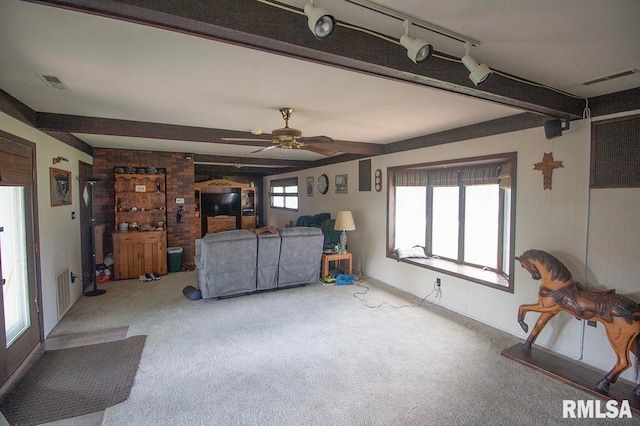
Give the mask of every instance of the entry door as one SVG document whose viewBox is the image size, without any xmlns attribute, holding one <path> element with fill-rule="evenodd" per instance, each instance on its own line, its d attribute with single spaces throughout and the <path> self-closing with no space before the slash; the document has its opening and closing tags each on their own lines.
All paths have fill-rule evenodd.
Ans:
<svg viewBox="0 0 640 426">
<path fill-rule="evenodd" d="M 40 341 L 41 329 L 38 312 L 36 286 L 36 264 L 34 208 L 34 195 L 32 149 L 5 139 L 0 134 L 0 280 L 2 287 L 0 294 L 0 306 L 2 310 L 0 317 L 0 385 L 4 383 L 37 345 Z"/>
</svg>

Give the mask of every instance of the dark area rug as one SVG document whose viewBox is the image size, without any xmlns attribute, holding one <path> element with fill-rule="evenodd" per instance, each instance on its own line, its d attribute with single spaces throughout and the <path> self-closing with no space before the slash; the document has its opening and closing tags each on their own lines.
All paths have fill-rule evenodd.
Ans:
<svg viewBox="0 0 640 426">
<path fill-rule="evenodd" d="M 0 403 L 0 409 L 11 425 L 35 425 L 78 416 L 103 410 L 128 398 L 145 344 L 146 336 L 134 336 L 124 340 L 45 352 L 37 362 L 5 397 Z"/>
</svg>

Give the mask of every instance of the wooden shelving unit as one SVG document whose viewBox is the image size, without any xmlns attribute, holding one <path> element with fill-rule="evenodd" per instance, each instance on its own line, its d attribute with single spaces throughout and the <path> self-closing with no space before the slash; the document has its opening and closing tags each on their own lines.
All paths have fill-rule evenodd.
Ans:
<svg viewBox="0 0 640 426">
<path fill-rule="evenodd" d="M 199 182 L 195 184 L 196 203 L 196 235 L 203 236 L 207 233 L 213 233 L 233 229 L 255 229 L 257 224 L 256 219 L 256 204 L 255 189 L 248 184 L 241 183 L 223 179 L 214 179 L 203 182 Z M 230 192 L 240 192 L 241 202 L 240 214 L 237 216 L 215 216 L 201 217 L 203 211 L 201 194 L 206 193 L 227 193 Z"/>
<path fill-rule="evenodd" d="M 162 275 L 167 274 L 167 233 L 165 228 L 166 220 L 166 178 L 164 174 L 116 174 L 114 186 L 115 194 L 115 208 L 116 228 L 113 234 L 114 258 L 114 279 L 137 278 L 141 275 L 155 273 Z M 120 229 L 120 223 L 129 223 L 129 229 L 125 231 Z"/>
</svg>

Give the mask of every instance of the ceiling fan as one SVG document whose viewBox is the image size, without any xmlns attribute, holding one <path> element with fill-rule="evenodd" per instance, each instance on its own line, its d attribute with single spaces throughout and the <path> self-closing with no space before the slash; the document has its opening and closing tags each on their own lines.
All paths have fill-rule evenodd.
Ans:
<svg viewBox="0 0 640 426">
<path fill-rule="evenodd" d="M 302 149 L 328 156 L 336 155 L 335 151 L 317 146 L 315 144 L 331 143 L 334 140 L 326 136 L 303 137 L 301 130 L 290 128 L 288 124 L 294 108 L 279 108 L 285 123 L 285 127 L 273 130 L 272 133 L 271 145 L 262 148 L 251 153 L 265 152 L 274 148 L 291 149 Z M 230 141 L 265 141 L 265 139 L 225 138 L 221 140 Z"/>
</svg>

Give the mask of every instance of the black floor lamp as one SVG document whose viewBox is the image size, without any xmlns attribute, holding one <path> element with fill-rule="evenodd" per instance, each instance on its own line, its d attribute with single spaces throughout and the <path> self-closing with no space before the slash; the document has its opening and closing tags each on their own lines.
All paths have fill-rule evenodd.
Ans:
<svg viewBox="0 0 640 426">
<path fill-rule="evenodd" d="M 100 180 L 96 178 L 87 178 L 86 183 L 91 187 L 90 196 L 90 201 L 91 229 L 90 235 L 91 249 L 91 274 L 93 286 L 93 290 L 85 291 L 84 295 L 89 297 L 98 296 L 106 293 L 106 290 L 97 288 L 96 263 L 95 238 L 95 218 L 94 195 L 94 185 Z"/>
</svg>

